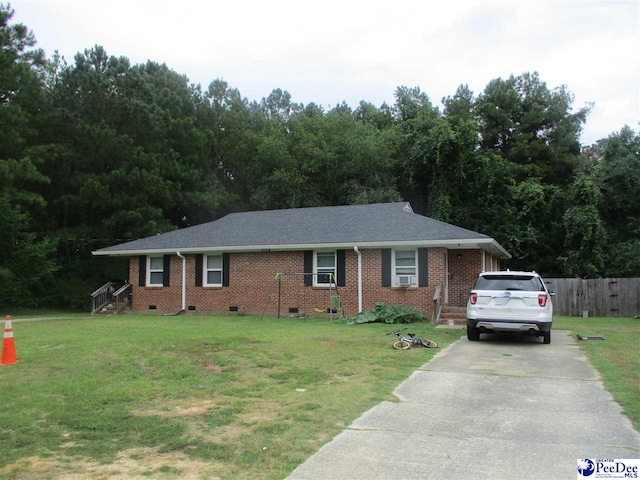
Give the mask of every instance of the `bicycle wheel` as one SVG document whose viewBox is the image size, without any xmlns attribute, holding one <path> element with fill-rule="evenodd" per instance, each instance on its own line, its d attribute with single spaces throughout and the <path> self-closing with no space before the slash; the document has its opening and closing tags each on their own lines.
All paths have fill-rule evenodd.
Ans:
<svg viewBox="0 0 640 480">
<path fill-rule="evenodd" d="M 393 343 L 393 348 L 397 350 L 406 350 L 410 348 L 411 346 L 412 345 L 408 342 L 403 340 L 398 340 Z"/>
<path fill-rule="evenodd" d="M 421 342 L 424 347 L 429 348 L 437 348 L 438 346 L 436 342 L 426 339 L 421 339 Z"/>
</svg>

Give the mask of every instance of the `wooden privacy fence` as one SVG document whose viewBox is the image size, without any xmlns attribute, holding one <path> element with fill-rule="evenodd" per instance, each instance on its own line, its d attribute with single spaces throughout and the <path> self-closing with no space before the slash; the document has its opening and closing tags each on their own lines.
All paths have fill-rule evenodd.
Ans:
<svg viewBox="0 0 640 480">
<path fill-rule="evenodd" d="M 615 278 L 593 279 L 565 278 L 549 278 L 545 279 L 550 290 L 555 290 L 557 295 L 553 298 L 554 314 L 558 315 L 571 316 L 607 317 L 612 316 L 634 316 L 640 314 L 640 278 Z"/>
</svg>

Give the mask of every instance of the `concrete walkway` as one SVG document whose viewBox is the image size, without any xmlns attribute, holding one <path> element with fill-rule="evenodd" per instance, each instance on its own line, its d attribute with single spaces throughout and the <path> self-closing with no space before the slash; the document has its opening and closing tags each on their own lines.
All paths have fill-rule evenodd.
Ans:
<svg viewBox="0 0 640 480">
<path fill-rule="evenodd" d="M 365 413 L 292 473 L 290 480 L 371 479 L 577 479 L 577 460 L 585 458 L 640 458 L 640 436 L 603 386 L 597 375 L 568 332 L 554 330 L 551 345 L 543 345 L 538 338 L 482 336 L 480 342 L 469 342 L 465 338 L 451 345 L 414 373 L 394 391 L 399 403 L 384 402 Z"/>
</svg>

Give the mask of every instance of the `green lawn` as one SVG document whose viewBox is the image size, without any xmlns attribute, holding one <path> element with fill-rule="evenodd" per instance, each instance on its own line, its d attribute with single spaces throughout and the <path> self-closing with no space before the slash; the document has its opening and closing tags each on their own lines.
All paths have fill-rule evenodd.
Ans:
<svg viewBox="0 0 640 480">
<path fill-rule="evenodd" d="M 624 412 L 631 420 L 636 430 L 640 432 L 640 319 L 611 317 L 605 318 L 554 317 L 553 329 L 559 329 L 570 330 L 576 339 L 578 334 L 583 337 L 594 336 L 606 337 L 604 341 L 595 340 L 591 341 L 577 341 L 593 367 L 600 373 L 605 387 L 622 407 Z"/>
<path fill-rule="evenodd" d="M 384 335 L 392 326 L 376 324 L 351 326 L 322 319 L 283 319 L 248 317 L 196 316 L 167 317 L 143 315 L 96 317 L 69 315 L 51 319 L 54 313 L 47 313 L 48 320 L 14 321 L 13 326 L 19 364 L 0 368 L 0 479 L 141 477 L 164 478 L 228 478 L 281 479 L 367 409 L 383 400 L 394 400 L 392 389 L 441 349 L 392 350 L 390 337 Z M 605 342 L 579 342 L 590 361 L 601 373 L 606 386 L 638 428 L 640 424 L 639 340 L 640 321 L 629 319 L 589 319 L 557 317 L 553 328 L 573 330 L 574 334 L 606 336 Z M 417 334 L 435 340 L 443 347 L 462 336 L 462 330 L 436 329 L 428 323 L 412 327 Z"/>
<path fill-rule="evenodd" d="M 439 349 L 392 350 L 389 325 L 374 324 L 353 326 L 321 319 L 283 319 L 247 317 L 186 316 L 168 317 L 142 315 L 90 317 L 73 315 L 52 320 L 13 321 L 18 364 L 0 368 L 0 478 L 54 478 L 66 475 L 99 478 L 114 476 L 281 479 L 363 412 L 384 399 L 394 400 L 391 391 L 414 370 L 429 360 Z M 412 326 L 416 333 L 446 345 L 460 337 L 461 330 L 434 329 L 429 323 Z"/>
</svg>

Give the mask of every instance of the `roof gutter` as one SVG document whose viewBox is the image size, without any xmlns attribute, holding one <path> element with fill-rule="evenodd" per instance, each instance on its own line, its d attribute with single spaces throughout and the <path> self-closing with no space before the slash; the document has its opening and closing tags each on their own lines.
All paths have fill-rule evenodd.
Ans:
<svg viewBox="0 0 640 480">
<path fill-rule="evenodd" d="M 362 257 L 361 253 L 355 244 L 353 247 L 354 252 L 357 254 L 358 260 L 357 277 L 358 275 L 358 313 L 362 313 Z"/>
<path fill-rule="evenodd" d="M 425 240 L 385 241 L 375 242 L 359 242 L 358 246 L 362 249 L 383 248 L 415 247 L 456 249 L 465 248 L 478 248 L 487 251 L 507 260 L 512 256 L 495 240 L 491 238 L 480 238 L 477 239 Z M 180 251 L 185 254 L 211 252 L 262 252 L 325 249 L 348 249 L 353 248 L 353 243 L 317 243 L 318 244 L 262 245 L 230 246 L 200 247 L 191 247 L 181 248 Z M 157 248 L 117 250 L 110 250 L 104 249 L 91 252 L 93 255 L 116 256 L 157 255 L 175 252 L 175 246 L 165 248 Z"/>
</svg>

